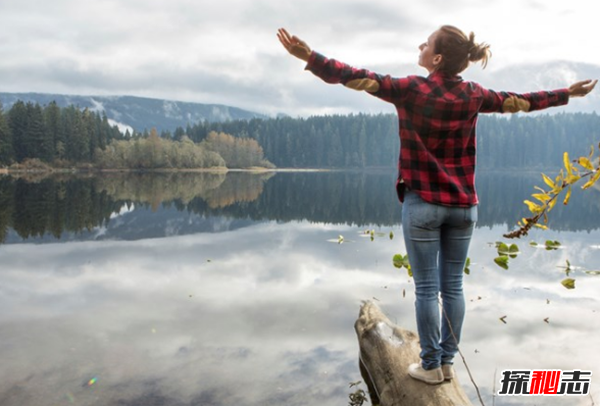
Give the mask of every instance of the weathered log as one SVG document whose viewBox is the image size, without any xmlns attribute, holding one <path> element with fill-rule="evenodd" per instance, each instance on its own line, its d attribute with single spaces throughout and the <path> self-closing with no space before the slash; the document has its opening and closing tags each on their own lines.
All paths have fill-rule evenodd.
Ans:
<svg viewBox="0 0 600 406">
<path fill-rule="evenodd" d="M 408 366 L 419 361 L 420 348 L 417 335 L 413 332 L 402 329 L 392 323 L 374 302 L 366 301 L 361 307 L 355 326 L 360 348 L 359 363 L 361 374 L 368 388 L 372 404 L 383 406 L 473 406 L 456 378 L 437 385 L 431 385 L 415 380 L 408 375 Z"/>
</svg>

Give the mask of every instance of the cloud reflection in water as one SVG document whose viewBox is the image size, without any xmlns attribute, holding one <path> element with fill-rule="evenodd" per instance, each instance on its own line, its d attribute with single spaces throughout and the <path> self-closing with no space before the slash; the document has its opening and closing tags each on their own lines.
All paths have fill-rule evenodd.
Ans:
<svg viewBox="0 0 600 406">
<path fill-rule="evenodd" d="M 406 274 L 390 265 L 393 254 L 405 252 L 399 228 L 393 230 L 397 238 L 360 239 L 357 227 L 293 222 L 282 224 L 267 222 L 234 231 L 132 241 L 96 241 L 53 244 L 15 244 L 0 246 L 0 359 L 0 405 L 65 404 L 71 400 L 81 405 L 267 405 L 346 404 L 349 382 L 361 379 L 357 367 L 357 345 L 353 326 L 362 300 L 375 298 L 393 322 L 415 331 L 412 284 Z M 600 251 L 589 248 L 600 241 L 600 231 L 588 234 L 564 233 L 556 238 L 569 244 L 568 249 L 550 252 L 531 248 L 520 242 L 522 253 L 506 272 L 493 264 L 495 250 L 487 245 L 502 234 L 502 229 L 477 229 L 471 249 L 472 273 L 466 277 L 467 315 L 462 350 L 477 382 L 490 404 L 494 378 L 505 368 L 551 369 L 587 369 L 597 373 L 600 359 L 596 348 L 600 329 L 600 303 L 597 297 L 600 278 L 577 274 L 577 289 L 570 291 L 560 286 L 561 270 L 555 267 L 566 260 L 589 267 L 600 264 Z M 589 404 L 589 399 L 571 398 L 496 398 L 496 404 L 537 404 L 559 405 Z M 458 378 L 470 389 L 465 369 L 457 359 Z M 353 241 L 339 245 L 326 242 L 340 234 Z M 592 393 L 600 399 L 598 378 L 592 378 Z M 92 387 L 84 384 L 96 376 L 98 380 Z M 506 314 L 506 325 L 498 318 Z"/>
</svg>

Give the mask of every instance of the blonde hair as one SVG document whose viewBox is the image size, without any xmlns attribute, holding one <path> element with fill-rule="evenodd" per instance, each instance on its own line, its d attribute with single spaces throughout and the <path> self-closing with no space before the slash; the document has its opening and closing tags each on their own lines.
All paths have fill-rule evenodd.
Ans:
<svg viewBox="0 0 600 406">
<path fill-rule="evenodd" d="M 474 42 L 475 35 L 472 31 L 468 37 L 464 32 L 454 26 L 444 25 L 438 31 L 434 44 L 434 53 L 442 55 L 441 64 L 437 70 L 446 72 L 452 75 L 455 75 L 465 70 L 468 66 L 470 62 L 476 62 L 481 61 L 483 68 L 487 66 L 488 61 L 491 56 L 490 46 L 484 43 L 480 44 Z"/>
</svg>

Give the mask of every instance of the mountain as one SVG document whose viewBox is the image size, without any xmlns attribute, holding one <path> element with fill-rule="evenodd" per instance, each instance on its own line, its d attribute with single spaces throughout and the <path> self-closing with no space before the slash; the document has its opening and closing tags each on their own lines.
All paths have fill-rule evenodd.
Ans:
<svg viewBox="0 0 600 406">
<path fill-rule="evenodd" d="M 267 116 L 233 107 L 224 105 L 195 103 L 127 96 L 85 96 L 50 94 L 31 93 L 0 93 L 0 100 L 6 112 L 17 101 L 38 103 L 42 106 L 54 101 L 61 107 L 73 105 L 83 109 L 87 108 L 93 111 L 104 112 L 112 124 L 118 125 L 122 130 L 129 129 L 134 129 L 138 131 L 155 128 L 160 132 L 164 130 L 173 131 L 178 127 L 185 127 L 189 124 L 194 124 L 200 121 L 218 122 L 230 120 L 246 120 L 254 118 L 267 118 Z"/>
</svg>

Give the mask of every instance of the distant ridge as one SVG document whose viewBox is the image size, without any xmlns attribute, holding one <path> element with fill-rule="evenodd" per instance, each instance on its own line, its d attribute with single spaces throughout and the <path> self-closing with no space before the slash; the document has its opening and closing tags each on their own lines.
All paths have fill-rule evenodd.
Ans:
<svg viewBox="0 0 600 406">
<path fill-rule="evenodd" d="M 14 103 L 18 101 L 37 103 L 44 105 L 54 101 L 61 107 L 74 105 L 82 109 L 87 108 L 91 110 L 100 112 L 104 111 L 109 120 L 124 130 L 128 128 L 140 131 L 147 129 L 156 128 L 159 132 L 166 130 L 173 132 L 177 127 L 185 128 L 188 124 L 192 125 L 200 121 L 219 122 L 231 120 L 248 120 L 254 118 L 268 118 L 268 116 L 234 107 L 223 105 L 185 102 L 129 96 L 86 96 L 34 93 L 0 93 L 0 100 L 5 111 L 11 108 Z"/>
</svg>

